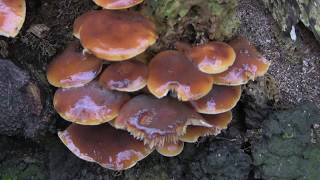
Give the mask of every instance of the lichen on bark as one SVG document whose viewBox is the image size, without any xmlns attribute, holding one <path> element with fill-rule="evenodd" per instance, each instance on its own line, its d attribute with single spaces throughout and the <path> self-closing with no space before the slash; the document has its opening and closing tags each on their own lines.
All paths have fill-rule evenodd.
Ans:
<svg viewBox="0 0 320 180">
<path fill-rule="evenodd" d="M 282 30 L 288 32 L 292 30 L 292 26 L 294 26 L 301 21 L 304 25 L 312 31 L 318 41 L 320 42 L 320 0 L 281 0 L 283 1 L 275 0 L 263 0 L 264 3 L 268 8 L 271 12 L 274 18 L 279 24 Z"/>
</svg>

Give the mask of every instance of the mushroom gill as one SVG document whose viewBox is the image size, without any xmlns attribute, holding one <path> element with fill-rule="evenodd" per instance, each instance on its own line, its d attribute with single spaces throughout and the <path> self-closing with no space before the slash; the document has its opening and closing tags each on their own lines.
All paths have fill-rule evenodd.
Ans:
<svg viewBox="0 0 320 180">
<path fill-rule="evenodd" d="M 140 140 L 142 140 L 151 147 L 158 146 L 162 147 L 166 143 L 175 143 L 178 141 L 178 137 L 183 135 L 188 125 L 211 127 L 198 113 L 184 103 L 177 101 L 173 99 L 169 98 L 158 99 L 151 96 L 144 95 L 140 95 L 135 97 L 123 106 L 118 116 L 113 123 L 116 128 L 124 129 L 131 133 L 135 137 Z"/>
</svg>

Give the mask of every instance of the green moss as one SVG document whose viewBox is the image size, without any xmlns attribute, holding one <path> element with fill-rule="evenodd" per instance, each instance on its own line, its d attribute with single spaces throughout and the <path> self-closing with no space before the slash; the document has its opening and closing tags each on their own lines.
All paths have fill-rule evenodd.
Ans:
<svg viewBox="0 0 320 180">
<path fill-rule="evenodd" d="M 308 179 L 313 180 L 320 179 L 320 146 L 319 141 L 315 143 L 311 141 L 312 137 L 312 129 L 313 125 L 320 122 L 319 115 L 319 110 L 313 105 L 309 104 L 302 106 L 295 109 L 281 112 L 276 112 L 263 122 L 262 131 L 263 129 L 263 138 L 257 143 L 253 143 L 252 153 L 254 161 L 254 163 L 258 170 L 256 173 L 257 178 L 270 179 Z"/>
<path fill-rule="evenodd" d="M 183 40 L 193 43 L 199 43 L 211 40 L 221 40 L 228 39 L 233 36 L 239 25 L 239 21 L 236 17 L 235 11 L 236 13 L 237 0 L 160 0 L 151 0 L 145 2 L 141 12 L 150 17 L 155 21 L 161 38 L 158 42 L 158 49 L 166 48 L 176 41 Z"/>
</svg>

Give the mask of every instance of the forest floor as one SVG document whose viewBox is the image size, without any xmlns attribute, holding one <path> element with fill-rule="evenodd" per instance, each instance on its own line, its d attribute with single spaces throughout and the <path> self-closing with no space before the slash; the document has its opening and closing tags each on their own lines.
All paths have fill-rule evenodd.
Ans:
<svg viewBox="0 0 320 180">
<path fill-rule="evenodd" d="M 86 162 L 73 155 L 60 141 L 57 136 L 57 131 L 66 127 L 67 123 L 60 118 L 53 110 L 52 103 L 52 96 L 55 90 L 46 82 L 45 71 L 47 65 L 55 55 L 63 50 L 74 38 L 72 34 L 72 24 L 75 18 L 87 10 L 98 8 L 89 0 L 63 0 L 59 1 L 47 0 L 28 0 L 28 14 L 24 27 L 18 37 L 13 39 L 0 38 L 0 57 L 12 61 L 0 60 L 0 180 L 20 179 L 160 179 L 251 179 L 255 178 L 272 179 L 320 179 L 320 116 L 320 45 L 306 28 L 300 24 L 296 27 L 297 40 L 293 41 L 289 36 L 281 31 L 269 12 L 259 0 L 240 0 L 237 10 L 237 15 L 241 23 L 237 34 L 247 37 L 272 64 L 267 75 L 245 86 L 241 100 L 233 112 L 234 118 L 229 128 L 217 137 L 203 138 L 198 144 L 187 144 L 182 154 L 173 158 L 166 158 L 154 153 L 149 156 L 127 171 L 117 172 L 107 170 L 95 164 Z"/>
</svg>

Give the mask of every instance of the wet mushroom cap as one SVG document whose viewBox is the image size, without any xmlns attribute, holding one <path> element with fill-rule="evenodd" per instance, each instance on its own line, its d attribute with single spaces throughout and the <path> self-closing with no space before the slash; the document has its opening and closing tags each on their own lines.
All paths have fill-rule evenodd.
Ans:
<svg viewBox="0 0 320 180">
<path fill-rule="evenodd" d="M 231 111 L 229 111 L 224 113 L 212 115 L 206 115 L 202 116 L 206 119 L 207 122 L 213 126 L 212 128 L 196 126 L 188 126 L 185 134 L 179 137 L 179 140 L 184 142 L 193 143 L 197 142 L 200 136 L 201 137 L 212 135 L 218 135 L 221 131 L 222 130 L 227 128 L 232 119 L 232 115 Z"/>
<path fill-rule="evenodd" d="M 158 99 L 151 96 L 144 95 L 140 95 L 135 97 L 123 106 L 118 116 L 113 124 L 116 128 L 125 129 L 131 133 L 135 137 L 142 140 L 151 147 L 157 146 L 161 146 L 168 141 L 173 143 L 177 142 L 178 137 L 185 133 L 186 126 L 190 124 L 207 125 L 203 122 L 203 118 L 191 108 L 184 104 L 180 102 L 173 99 L 169 98 Z"/>
<path fill-rule="evenodd" d="M 98 75 L 101 70 L 102 66 L 102 60 L 97 58 L 94 56 L 83 52 L 78 50 L 79 44 L 75 42 L 70 44 L 68 48 L 64 50 L 64 52 L 51 61 L 52 62 L 48 65 L 47 72 L 47 78 L 50 84 L 56 87 L 60 87 L 65 88 L 82 86 L 88 83 L 94 79 Z"/>
<path fill-rule="evenodd" d="M 188 59 L 183 53 L 176 51 L 165 51 L 156 55 L 151 61 L 149 65 L 149 72 L 147 85 L 150 92 L 155 96 L 159 98 L 166 96 L 169 91 L 172 90 L 177 94 L 178 98 L 183 101 L 195 100 L 200 98 L 206 95 L 210 91 L 212 87 L 213 81 L 210 75 L 204 73 L 199 71 Z"/>
<path fill-rule="evenodd" d="M 229 42 L 229 45 L 235 50 L 236 54 L 236 59 L 233 65 L 223 72 L 218 74 L 213 74 L 214 83 L 222 85 L 239 85 L 246 84 L 249 80 L 253 80 L 257 77 L 262 76 L 266 73 L 270 65 L 270 62 L 264 58 L 250 42 L 243 37 L 239 37 Z"/>
<path fill-rule="evenodd" d="M 114 129 L 114 128 L 107 124 L 105 124 L 94 126 L 86 126 L 75 124 L 71 124 L 66 130 L 58 133 L 59 137 L 64 144 L 68 147 L 70 151 L 80 158 L 87 161 L 91 162 L 95 162 L 105 168 L 113 170 L 123 170 L 128 169 L 132 167 L 139 161 L 143 159 L 153 151 L 149 147 L 144 145 L 142 141 L 137 140 L 126 131 Z"/>
<path fill-rule="evenodd" d="M 90 11 L 81 16 L 75 21 L 74 28 L 74 35 L 79 36 L 82 46 L 88 50 L 99 58 L 111 61 L 120 61 L 127 60 L 145 51 L 150 45 L 154 44 L 157 38 L 155 30 L 155 25 L 145 17 L 134 11 L 120 11 L 101 10 L 97 11 Z"/>
<path fill-rule="evenodd" d="M 230 110 L 235 107 L 241 96 L 241 87 L 239 86 L 228 86 L 214 85 L 211 91 L 205 96 L 199 99 L 194 101 L 190 101 L 191 105 L 197 110 L 197 112 L 205 114 L 217 114 L 225 112 Z"/>
<path fill-rule="evenodd" d="M 182 152 L 184 147 L 184 143 L 180 141 L 176 142 L 178 143 L 166 143 L 162 146 L 156 147 L 157 152 L 164 156 L 169 157 L 173 157 L 178 155 Z"/>
<path fill-rule="evenodd" d="M 19 32 L 25 20 L 26 10 L 26 5 L 25 0 L 0 0 L 0 35 L 8 37 L 15 37 Z"/>
<path fill-rule="evenodd" d="M 221 42 L 210 42 L 210 43 L 202 45 L 197 46 L 192 48 L 188 51 L 186 51 L 186 54 L 190 59 L 198 68 L 201 71 L 205 73 L 211 74 L 215 74 L 220 73 L 226 70 L 234 63 L 236 56 L 235 52 L 231 46 L 225 43 Z"/>
<path fill-rule="evenodd" d="M 92 18 L 96 12 L 97 11 L 89 11 L 85 13 L 75 19 L 73 26 L 73 34 L 76 38 L 80 39 L 80 33 L 82 26 L 82 24 L 86 21 L 88 21 L 88 19 Z"/>
<path fill-rule="evenodd" d="M 58 89 L 54 96 L 54 107 L 61 117 L 68 121 L 73 122 L 78 124 L 89 125 L 96 125 L 110 121 L 115 118 L 118 114 L 122 105 L 129 100 L 129 96 L 123 93 L 107 90 L 101 87 L 98 83 L 94 81 L 84 86 L 80 87 L 65 89 Z"/>
<path fill-rule="evenodd" d="M 99 81 L 99 82 L 102 86 L 108 89 L 120 91 L 131 92 L 137 91 L 145 87 L 147 83 L 148 70 L 147 66 L 143 63 L 138 61 L 130 60 L 131 61 L 126 61 L 115 63 L 112 64 L 107 67 L 101 75 Z"/>
<path fill-rule="evenodd" d="M 142 3 L 144 1 L 142 0 L 93 0 L 96 4 L 106 9 L 124 9 L 129 8 L 138 4 Z"/>
</svg>

